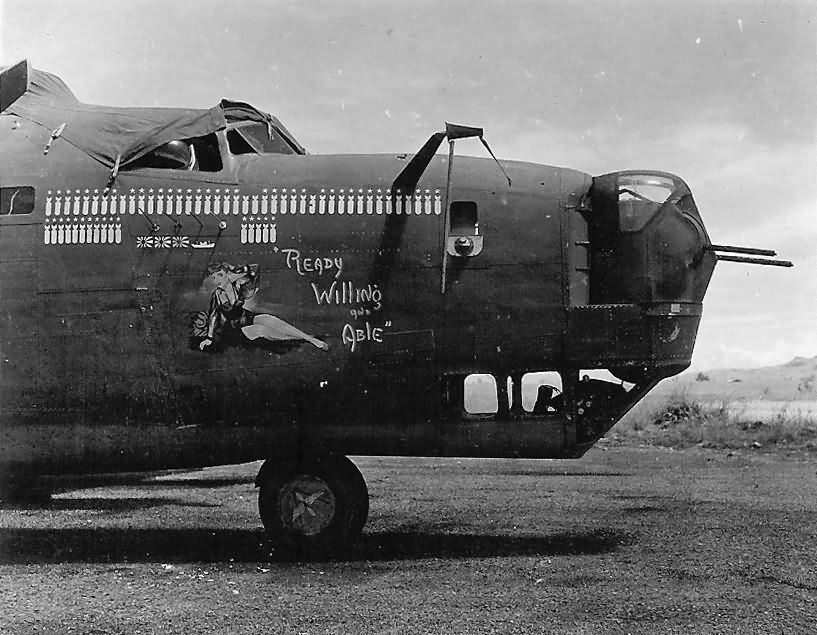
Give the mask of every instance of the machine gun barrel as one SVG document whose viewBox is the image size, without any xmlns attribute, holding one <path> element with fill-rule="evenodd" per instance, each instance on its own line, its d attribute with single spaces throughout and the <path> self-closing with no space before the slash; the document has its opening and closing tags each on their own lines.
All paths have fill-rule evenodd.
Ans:
<svg viewBox="0 0 817 635">
<path fill-rule="evenodd" d="M 718 260 L 763 265 L 783 267 L 793 267 L 793 263 L 791 261 L 755 258 L 717 254 Z"/>
<path fill-rule="evenodd" d="M 750 255 L 768 256 L 772 257 L 777 255 L 775 251 L 772 250 L 746 247 L 742 247 L 726 245 L 719 245 L 713 244 L 706 248 L 712 251 L 717 251 Z"/>
</svg>

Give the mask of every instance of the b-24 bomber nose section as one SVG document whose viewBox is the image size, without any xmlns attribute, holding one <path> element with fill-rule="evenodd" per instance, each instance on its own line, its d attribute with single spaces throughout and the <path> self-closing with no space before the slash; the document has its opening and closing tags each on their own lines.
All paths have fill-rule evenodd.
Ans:
<svg viewBox="0 0 817 635">
<path fill-rule="evenodd" d="M 645 170 L 617 172 L 595 177 L 579 209 L 587 226 L 587 241 L 580 241 L 588 249 L 587 302 L 575 304 L 570 313 L 570 329 L 573 349 L 586 363 L 606 357 L 614 374 L 620 378 L 642 384 L 645 378 L 659 379 L 681 371 L 689 365 L 701 315 L 703 299 L 716 264 L 719 260 L 777 266 L 791 266 L 790 262 L 749 256 L 775 256 L 772 250 L 716 245 L 711 242 L 689 188 L 683 180 L 669 173 Z M 603 349 L 612 342 L 616 351 L 612 356 Z"/>
</svg>

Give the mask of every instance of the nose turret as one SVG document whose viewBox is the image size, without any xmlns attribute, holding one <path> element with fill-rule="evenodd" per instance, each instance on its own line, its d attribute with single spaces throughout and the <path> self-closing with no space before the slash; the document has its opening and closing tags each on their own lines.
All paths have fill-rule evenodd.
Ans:
<svg viewBox="0 0 817 635">
<path fill-rule="evenodd" d="M 688 187 L 679 177 L 661 172 L 640 171 L 613 173 L 594 178 L 590 193 L 591 210 L 587 215 L 591 252 L 590 296 L 592 304 L 610 304 L 701 303 L 717 259 L 710 249 L 711 243 Z"/>
</svg>

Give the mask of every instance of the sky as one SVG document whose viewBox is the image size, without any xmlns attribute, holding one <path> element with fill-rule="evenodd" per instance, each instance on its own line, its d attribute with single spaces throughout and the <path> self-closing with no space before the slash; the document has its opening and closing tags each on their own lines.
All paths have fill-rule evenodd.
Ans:
<svg viewBox="0 0 817 635">
<path fill-rule="evenodd" d="M 817 354 L 817 4 L 805 1 L 678 2 L 657 0 L 557 2 L 348 0 L 214 2 L 210 0 L 180 1 L 0 0 L 0 65 L 24 59 L 63 78 L 81 101 L 114 105 L 211 107 L 223 97 L 246 101 L 277 115 L 311 153 L 413 152 L 446 121 L 482 126 L 494 152 L 500 157 L 570 167 L 597 174 L 626 169 L 656 169 L 677 173 L 689 184 L 713 242 L 771 248 L 796 263 L 794 270 L 719 263 L 706 298 L 692 369 L 770 365 Z M 459 142 L 458 152 L 482 156 L 480 145 Z"/>
</svg>

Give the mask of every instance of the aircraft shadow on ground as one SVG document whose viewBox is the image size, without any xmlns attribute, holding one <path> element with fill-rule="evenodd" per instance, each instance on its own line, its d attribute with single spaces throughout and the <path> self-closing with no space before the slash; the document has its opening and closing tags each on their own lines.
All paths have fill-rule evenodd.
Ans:
<svg viewBox="0 0 817 635">
<path fill-rule="evenodd" d="M 146 480 L 139 483 L 139 487 L 183 487 L 207 489 L 217 487 L 222 487 L 247 484 L 254 484 L 255 476 L 249 476 L 223 477 L 201 478 L 169 478 L 163 477 L 159 479 L 151 480 Z"/>
<path fill-rule="evenodd" d="M 218 504 L 202 502 L 197 502 L 176 498 L 149 497 L 107 498 L 103 497 L 95 498 L 52 498 L 46 502 L 16 503 L 0 503 L 0 509 L 25 509 L 63 511 L 82 510 L 92 510 L 118 512 L 123 512 L 160 506 L 193 507 L 207 508 L 218 507 Z"/>
<path fill-rule="evenodd" d="M 140 489 L 147 488 L 179 488 L 204 489 L 254 483 L 254 476 L 233 476 L 202 478 L 198 476 L 190 477 L 161 476 L 156 477 L 138 474 L 134 475 L 94 476 L 67 479 L 53 479 L 48 482 L 55 493 L 105 487 L 118 487 L 135 486 Z"/>
<path fill-rule="evenodd" d="M 284 562 L 301 559 L 297 555 L 270 549 L 261 530 L 91 528 L 44 529 L 17 528 L 0 530 L 0 564 L 62 563 L 83 562 L 212 562 Z M 418 532 L 395 532 L 365 533 L 356 545 L 332 559 L 338 561 L 405 560 L 429 558 L 458 559 L 467 558 L 525 556 L 590 555 L 611 552 L 634 541 L 631 535 L 609 530 L 569 532 L 540 536 L 524 536 L 457 534 L 433 534 Z"/>
<path fill-rule="evenodd" d="M 420 532 L 392 532 L 364 534 L 349 554 L 349 559 L 378 560 L 420 559 L 429 557 L 454 559 L 463 558 L 526 556 L 589 555 L 611 552 L 634 541 L 631 536 L 619 532 L 605 531 L 568 532 L 538 536 L 486 535 L 470 534 L 432 534 Z"/>
</svg>

